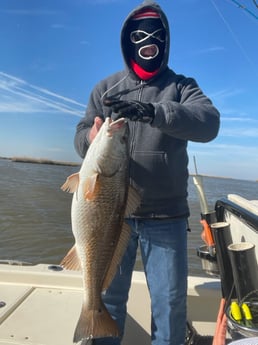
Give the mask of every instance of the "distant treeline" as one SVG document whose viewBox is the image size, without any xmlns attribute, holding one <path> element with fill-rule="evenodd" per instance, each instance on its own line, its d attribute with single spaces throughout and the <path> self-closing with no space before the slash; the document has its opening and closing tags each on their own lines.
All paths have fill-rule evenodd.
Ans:
<svg viewBox="0 0 258 345">
<path fill-rule="evenodd" d="M 59 161 L 47 159 L 41 158 L 22 157 L 12 157 L 8 158 L 4 157 L 0 157 L 2 159 L 8 159 L 14 162 L 32 163 L 39 164 L 59 165 L 68 166 L 80 166 L 80 163 L 71 162 Z"/>
</svg>

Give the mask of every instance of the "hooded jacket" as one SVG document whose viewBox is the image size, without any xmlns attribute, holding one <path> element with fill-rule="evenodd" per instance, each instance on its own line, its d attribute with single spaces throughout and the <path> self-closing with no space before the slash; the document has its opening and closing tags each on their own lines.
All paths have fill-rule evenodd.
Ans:
<svg viewBox="0 0 258 345">
<path fill-rule="evenodd" d="M 136 188 L 141 197 L 141 206 L 132 217 L 151 218 L 169 218 L 190 216 L 187 200 L 188 168 L 187 141 L 208 142 L 216 137 L 219 129 L 219 113 L 210 100 L 203 93 L 194 79 L 177 74 L 168 67 L 169 49 L 170 40 L 168 20 L 158 4 L 152 1 L 145 1 L 128 15 L 123 25 L 121 33 L 121 47 L 125 65 L 125 69 L 110 76 L 98 83 L 92 91 L 87 107 L 85 116 L 78 124 L 75 139 L 75 147 L 80 156 L 84 157 L 89 146 L 88 135 L 96 116 L 104 118 L 112 116 L 111 109 L 103 105 L 102 99 L 106 96 L 119 96 L 121 100 L 136 100 L 147 103 L 152 103 L 155 110 L 155 116 L 151 125 L 137 121 L 129 121 L 129 132 L 130 160 L 129 172 L 131 185 Z M 125 31 L 131 17 L 145 7 L 151 8 L 160 14 L 163 25 L 166 30 L 166 45 L 163 60 L 158 73 L 152 78 L 144 82 L 132 71 L 126 50 Z"/>
</svg>

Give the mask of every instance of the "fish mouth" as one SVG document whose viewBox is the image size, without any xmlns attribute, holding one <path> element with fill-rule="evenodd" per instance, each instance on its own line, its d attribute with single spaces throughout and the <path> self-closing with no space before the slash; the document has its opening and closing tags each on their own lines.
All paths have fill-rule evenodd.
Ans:
<svg viewBox="0 0 258 345">
<path fill-rule="evenodd" d="M 120 129 L 124 127 L 124 126 L 127 121 L 128 120 L 124 118 L 120 118 L 114 121 L 110 118 L 109 119 L 108 128 L 107 133 L 108 131 L 108 136 L 112 136 L 114 132 L 116 132 L 120 130 Z"/>
<path fill-rule="evenodd" d="M 109 122 L 109 128 L 112 128 L 112 130 L 115 129 L 113 130 L 119 129 L 124 126 L 125 123 L 127 122 L 125 118 L 120 118 L 114 121 L 111 120 L 110 124 Z"/>
<path fill-rule="evenodd" d="M 155 44 L 150 44 L 152 45 L 147 45 L 140 48 L 138 52 L 139 56 L 144 59 L 147 60 L 154 59 L 159 53 L 159 49 L 157 45 Z"/>
</svg>

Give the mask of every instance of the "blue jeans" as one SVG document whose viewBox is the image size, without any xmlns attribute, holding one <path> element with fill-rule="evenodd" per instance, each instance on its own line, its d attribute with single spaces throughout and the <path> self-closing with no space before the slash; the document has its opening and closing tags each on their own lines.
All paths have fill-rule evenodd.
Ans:
<svg viewBox="0 0 258 345">
<path fill-rule="evenodd" d="M 128 247 L 118 271 L 110 286 L 102 298 L 112 316 L 117 322 L 121 332 L 121 339 L 123 335 L 127 309 L 126 308 L 133 270 L 135 262 L 138 243 L 140 244 L 141 253 L 143 265 L 151 298 L 151 333 L 152 345 L 183 345 L 185 340 L 186 324 L 187 267 L 187 219 L 178 218 L 180 219 L 156 220 L 128 219 L 127 223 L 131 226 L 132 232 L 131 238 Z M 93 345 L 120 345 L 120 338 L 100 338 L 93 341 Z"/>
</svg>

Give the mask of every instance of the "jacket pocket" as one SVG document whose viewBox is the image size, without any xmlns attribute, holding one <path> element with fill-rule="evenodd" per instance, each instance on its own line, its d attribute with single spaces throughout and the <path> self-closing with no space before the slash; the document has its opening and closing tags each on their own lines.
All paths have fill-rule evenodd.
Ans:
<svg viewBox="0 0 258 345">
<path fill-rule="evenodd" d="M 171 168 L 168 164 L 167 153 L 160 151 L 143 151 L 136 151 L 131 159 L 130 166 L 130 176 L 132 180 L 132 184 L 139 190 L 144 198 L 158 199 L 161 197 L 167 197 L 171 196 L 171 192 L 173 195 L 174 185 L 174 179 L 171 173 Z"/>
</svg>

